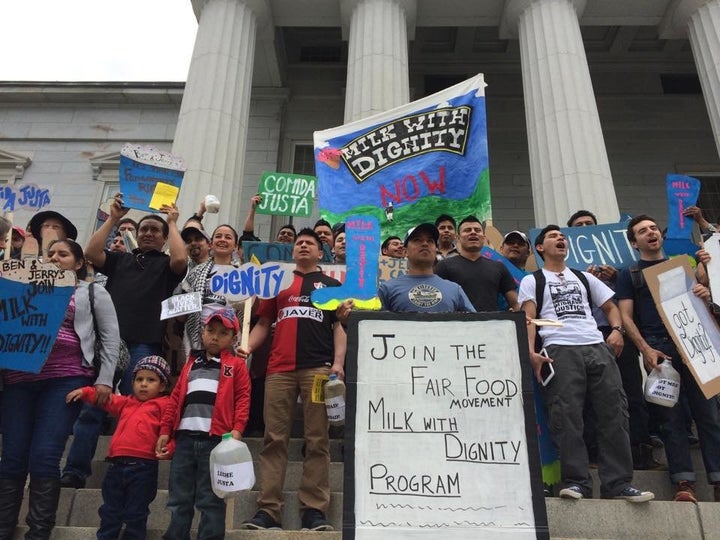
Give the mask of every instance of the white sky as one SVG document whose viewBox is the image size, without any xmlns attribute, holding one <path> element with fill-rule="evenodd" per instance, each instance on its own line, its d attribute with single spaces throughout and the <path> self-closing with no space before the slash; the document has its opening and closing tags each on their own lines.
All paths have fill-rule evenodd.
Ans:
<svg viewBox="0 0 720 540">
<path fill-rule="evenodd" d="M 185 81 L 189 65 L 197 29 L 197 22 L 192 9 L 191 0 L 0 0 L 0 81 Z"/>
</svg>

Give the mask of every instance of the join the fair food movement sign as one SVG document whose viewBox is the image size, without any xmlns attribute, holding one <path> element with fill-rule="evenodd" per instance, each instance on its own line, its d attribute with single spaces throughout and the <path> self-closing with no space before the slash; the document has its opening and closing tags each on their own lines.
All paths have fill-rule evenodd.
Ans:
<svg viewBox="0 0 720 540">
<path fill-rule="evenodd" d="M 409 228 L 421 222 L 434 221 L 437 216 L 444 213 L 458 217 L 472 214 L 482 220 L 491 217 L 491 211 L 484 88 L 484 76 L 478 75 L 469 80 L 417 101 L 368 118 L 338 127 L 314 133 L 316 172 L 318 180 L 318 202 L 321 216 L 333 223 L 344 221 L 350 215 L 373 215 L 380 221 L 382 239 L 392 235 L 403 237 Z"/>
<path fill-rule="evenodd" d="M 371 312 L 352 313 L 348 323 L 347 406 L 344 482 L 343 540 L 452 540 L 549 538 L 540 467 L 525 318 L 519 313 L 458 313 L 438 314 Z"/>
</svg>

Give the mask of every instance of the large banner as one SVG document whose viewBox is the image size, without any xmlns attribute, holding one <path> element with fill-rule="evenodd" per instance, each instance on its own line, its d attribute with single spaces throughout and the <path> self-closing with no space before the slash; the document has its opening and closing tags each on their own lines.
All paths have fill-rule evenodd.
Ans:
<svg viewBox="0 0 720 540">
<path fill-rule="evenodd" d="M 444 212 L 460 219 L 472 213 L 482 220 L 491 217 L 490 191 L 485 111 L 484 80 L 481 74 L 462 83 L 407 105 L 342 126 L 314 133 L 314 138 L 320 214 L 331 223 L 341 222 L 353 214 L 375 216 L 381 225 L 381 238 L 396 235 L 403 238 L 409 228 L 422 222 L 432 221 Z"/>
<path fill-rule="evenodd" d="M 524 315 L 516 313 L 408 314 L 353 312 L 348 323 L 347 402 L 343 534 L 345 540 L 395 540 L 399 538 L 459 540 L 525 538 L 548 538 L 547 518 L 543 495 Z"/>
<path fill-rule="evenodd" d="M 560 229 L 567 239 L 568 245 L 568 253 L 565 261 L 567 266 L 573 268 L 584 271 L 591 265 L 609 265 L 618 269 L 633 265 L 639 258 L 637 252 L 630 244 L 626 235 L 627 223 L 614 223 L 583 227 L 568 227 Z M 534 250 L 534 242 L 542 229 L 536 228 L 529 231 L 529 236 Z M 538 267 L 542 267 L 543 262 L 540 256 L 535 256 Z"/>
</svg>

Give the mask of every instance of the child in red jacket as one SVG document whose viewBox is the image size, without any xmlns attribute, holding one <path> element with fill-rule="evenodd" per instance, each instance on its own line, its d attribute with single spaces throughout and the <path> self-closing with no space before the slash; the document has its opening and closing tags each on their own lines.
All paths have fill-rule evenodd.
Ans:
<svg viewBox="0 0 720 540">
<path fill-rule="evenodd" d="M 115 433 L 111 439 L 107 460 L 111 462 L 102 485 L 103 504 L 99 510 L 101 521 L 96 537 L 101 540 L 118 538 L 123 522 L 126 526 L 125 538 L 144 539 L 146 535 L 149 506 L 156 496 L 158 480 L 158 459 L 168 459 L 171 452 L 161 457 L 156 457 L 155 444 L 160 431 L 160 424 L 164 410 L 170 401 L 169 396 L 163 394 L 169 385 L 170 369 L 166 361 L 161 356 L 149 356 L 140 359 L 133 370 L 133 396 L 111 394 L 109 401 L 101 408 L 120 418 Z M 80 399 L 89 403 L 95 403 L 96 392 L 94 387 L 85 387 L 70 392 L 65 399 L 68 403 Z"/>
<path fill-rule="evenodd" d="M 195 506 L 201 513 L 197 538 L 225 538 L 225 502 L 212 492 L 209 458 L 211 452 L 220 441 L 224 433 L 230 432 L 238 440 L 248 420 L 250 396 L 250 381 L 245 361 L 235 356 L 232 351 L 239 331 L 239 322 L 233 309 L 227 306 L 214 311 L 205 319 L 201 337 L 205 350 L 192 352 L 179 377 L 164 414 L 156 449 L 158 458 L 166 457 L 168 440 L 173 436 L 175 443 L 175 451 L 171 465 L 167 508 L 171 511 L 170 525 L 162 538 L 169 540 L 188 538 Z"/>
</svg>

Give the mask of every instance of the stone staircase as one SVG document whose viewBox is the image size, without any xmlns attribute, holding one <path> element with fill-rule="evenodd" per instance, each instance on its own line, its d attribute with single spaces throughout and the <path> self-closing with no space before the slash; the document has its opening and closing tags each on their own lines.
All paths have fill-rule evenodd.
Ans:
<svg viewBox="0 0 720 540">
<path fill-rule="evenodd" d="M 546 501 L 551 538 L 567 538 L 618 539 L 623 538 L 720 539 L 720 503 L 713 502 L 713 489 L 706 482 L 698 448 L 693 450 L 693 458 L 698 476 L 697 493 L 700 504 L 671 502 L 674 492 L 665 471 L 636 471 L 634 483 L 637 487 L 655 492 L 657 500 L 647 504 L 633 504 L 625 501 L 599 500 L 597 472 L 592 470 L 596 488 L 595 500 L 570 501 L 549 497 Z M 299 485 L 302 471 L 302 440 L 294 438 L 290 441 L 289 464 L 284 487 L 286 502 L 283 518 L 284 531 L 248 531 L 234 529 L 255 512 L 257 491 L 250 491 L 235 500 L 232 521 L 234 528 L 227 531 L 226 539 L 298 540 L 307 538 L 340 540 L 342 521 L 343 482 L 342 441 L 331 440 L 331 469 L 330 474 L 331 504 L 328 517 L 336 532 L 301 532 L 298 504 L 295 493 Z M 100 487 L 107 464 L 103 461 L 110 437 L 101 437 L 93 465 L 94 474 L 88 481 L 86 489 L 63 489 L 59 508 L 56 528 L 52 536 L 53 540 L 77 540 L 94 539 L 99 520 L 97 510 L 102 502 Z M 152 506 L 148 526 L 150 540 L 159 540 L 170 519 L 166 509 L 169 462 L 161 462 L 158 495 Z M 247 442 L 253 456 L 258 456 L 262 445 L 262 439 L 248 438 Z M 12 540 L 23 538 L 25 527 L 19 526 Z M 27 502 L 24 501 L 20 517 L 23 526 Z"/>
</svg>

